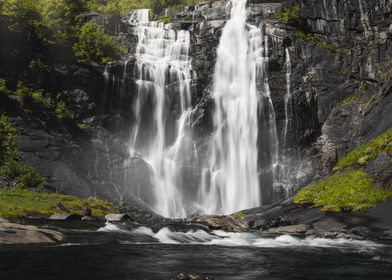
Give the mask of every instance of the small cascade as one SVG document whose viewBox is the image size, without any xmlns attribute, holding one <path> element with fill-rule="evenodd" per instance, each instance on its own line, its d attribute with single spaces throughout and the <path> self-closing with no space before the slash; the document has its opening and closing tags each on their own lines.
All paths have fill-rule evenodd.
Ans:
<svg viewBox="0 0 392 280">
<path fill-rule="evenodd" d="M 264 36 L 260 29 L 246 23 L 247 15 L 246 0 L 232 0 L 231 18 L 224 27 L 217 53 L 217 59 L 214 77 L 213 96 L 215 104 L 214 123 L 216 131 L 212 140 L 210 157 L 208 163 L 208 167 L 203 170 L 199 199 L 201 210 L 208 213 L 228 214 L 243 209 L 261 206 L 263 191 L 260 187 L 260 178 L 264 181 L 263 175 L 269 176 L 268 185 L 262 185 L 272 193 L 272 185 L 278 167 L 279 155 L 278 139 L 276 130 L 275 113 L 271 99 L 267 71 L 269 49 L 268 48 L 268 37 Z M 263 174 L 259 174 L 259 166 L 261 166 Z"/>
<path fill-rule="evenodd" d="M 291 102 L 291 83 L 292 69 L 290 55 L 289 51 L 286 47 L 285 51 L 286 59 L 286 94 L 284 99 L 285 109 L 285 123 L 283 139 L 284 143 L 284 147 L 287 148 L 287 137 L 288 131 L 292 121 L 293 115 L 292 117 L 293 113 Z"/>
<path fill-rule="evenodd" d="M 131 108 L 134 115 L 134 123 L 131 134 L 129 147 L 131 156 L 141 156 L 150 164 L 153 170 L 153 182 L 155 193 L 155 204 L 150 206 L 158 213 L 164 216 L 173 218 L 184 217 L 186 213 L 183 204 L 182 194 L 177 185 L 181 176 L 181 169 L 179 165 L 181 158 L 178 154 L 184 145 L 188 145 L 190 141 L 187 135 L 187 130 L 191 108 L 191 83 L 192 75 L 191 64 L 188 54 L 190 39 L 189 31 L 166 29 L 163 23 L 149 22 L 148 17 L 148 10 L 138 10 L 130 15 L 129 23 L 135 26 L 135 34 L 139 37 L 135 56 L 136 60 L 135 73 L 137 80 L 137 95 Z"/>
</svg>

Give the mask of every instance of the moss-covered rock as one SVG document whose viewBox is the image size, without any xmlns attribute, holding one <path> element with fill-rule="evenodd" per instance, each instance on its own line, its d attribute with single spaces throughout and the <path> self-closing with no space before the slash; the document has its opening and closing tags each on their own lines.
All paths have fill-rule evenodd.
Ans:
<svg viewBox="0 0 392 280">
<path fill-rule="evenodd" d="M 365 144 L 354 150 L 354 151 L 350 152 L 338 161 L 338 162 L 333 169 L 334 171 L 338 171 L 348 167 L 354 166 L 358 164 L 362 165 L 366 165 L 370 161 L 375 158 L 383 151 L 387 152 L 390 155 L 392 155 L 392 129 L 389 130 Z"/>
<path fill-rule="evenodd" d="M 317 207 L 321 207 L 321 211 L 338 212 L 345 212 L 344 209 L 351 209 L 356 212 L 365 211 L 382 202 L 389 198 L 392 198 L 392 190 L 388 189 L 384 190 L 377 188 L 373 186 L 373 179 L 360 169 L 361 170 L 347 170 L 336 174 L 306 187 L 300 190 L 295 197 L 294 202 L 296 204 L 307 205 L 312 205 Z"/>
<path fill-rule="evenodd" d="M 44 215 L 51 215 L 63 212 L 58 207 L 59 203 L 62 205 L 72 214 L 82 215 L 83 209 L 87 207 L 91 209 L 93 217 L 102 217 L 109 213 L 115 212 L 116 208 L 111 204 L 95 198 L 85 199 L 80 199 L 73 196 L 35 191 L 20 189 L 0 189 L 0 217 L 21 217 L 31 213 L 36 213 Z"/>
</svg>

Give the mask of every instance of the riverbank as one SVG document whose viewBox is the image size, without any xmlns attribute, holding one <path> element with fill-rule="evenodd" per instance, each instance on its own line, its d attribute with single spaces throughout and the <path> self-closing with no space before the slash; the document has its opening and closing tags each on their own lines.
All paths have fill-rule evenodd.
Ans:
<svg viewBox="0 0 392 280">
<path fill-rule="evenodd" d="M 84 218 L 65 214 L 61 215 L 57 214 L 49 217 L 33 217 L 15 218 L 8 220 L 0 219 L 0 244 L 62 244 L 72 242 L 81 238 L 82 242 L 87 236 L 80 236 L 79 231 L 89 231 L 90 233 L 109 232 L 123 233 L 139 227 L 149 228 L 152 234 L 157 234 L 165 227 L 175 232 L 179 229 L 183 231 L 196 228 L 207 232 L 220 231 L 228 233 L 245 233 L 258 234 L 269 237 L 278 237 L 284 235 L 289 235 L 299 240 L 305 239 L 309 237 L 314 238 L 357 240 L 368 240 L 377 242 L 388 243 L 392 241 L 392 200 L 388 201 L 378 205 L 365 213 L 322 213 L 319 208 L 293 205 L 290 199 L 274 205 L 246 210 L 225 216 L 211 215 L 194 216 L 184 219 L 167 219 L 146 211 L 131 209 L 121 214 L 110 214 L 100 218 L 96 217 Z M 113 236 L 99 236 L 97 241 L 111 239 Z"/>
</svg>

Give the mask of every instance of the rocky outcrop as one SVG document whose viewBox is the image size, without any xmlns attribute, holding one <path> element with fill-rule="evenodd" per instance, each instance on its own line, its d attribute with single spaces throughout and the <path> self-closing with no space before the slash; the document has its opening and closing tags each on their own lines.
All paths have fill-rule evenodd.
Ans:
<svg viewBox="0 0 392 280">
<path fill-rule="evenodd" d="M 231 216 L 219 216 L 207 215 L 205 216 L 198 216 L 192 217 L 186 220 L 188 222 L 200 223 L 206 225 L 212 230 L 221 230 L 229 232 L 243 232 L 248 230 L 248 225 L 239 219 L 237 219 Z"/>
<path fill-rule="evenodd" d="M 29 244 L 54 244 L 59 242 L 63 240 L 63 234 L 59 232 L 47 229 L 39 228 L 35 226 L 29 226 L 11 223 L 4 221 L 0 221 L 0 244 L 16 245 Z"/>
</svg>

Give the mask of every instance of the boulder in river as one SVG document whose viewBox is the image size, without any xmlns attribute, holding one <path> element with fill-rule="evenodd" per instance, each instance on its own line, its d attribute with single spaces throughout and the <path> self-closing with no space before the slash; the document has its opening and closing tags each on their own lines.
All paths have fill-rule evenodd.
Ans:
<svg viewBox="0 0 392 280">
<path fill-rule="evenodd" d="M 63 234 L 59 232 L 47 229 L 42 229 L 35 226 L 29 226 L 11 223 L 6 223 L 2 222 L 4 223 L 0 223 L 0 244 L 51 244 L 59 242 L 63 240 Z"/>
<path fill-rule="evenodd" d="M 105 217 L 105 219 L 109 222 L 122 222 L 129 219 L 130 218 L 128 214 L 107 214 Z"/>
<path fill-rule="evenodd" d="M 210 229 L 215 230 L 222 230 L 230 232 L 244 232 L 248 230 L 248 225 L 244 222 L 231 216 L 206 215 L 202 216 L 196 216 L 191 218 L 190 220 L 191 222 L 195 222 L 207 225 Z"/>
<path fill-rule="evenodd" d="M 80 215 L 72 214 L 54 214 L 49 217 L 49 220 L 63 221 L 76 220 L 80 220 L 81 218 L 81 216 Z"/>
<path fill-rule="evenodd" d="M 268 230 L 269 233 L 282 234 L 305 234 L 310 230 L 312 229 L 312 226 L 307 224 L 297 224 L 299 225 L 284 226 L 280 227 L 272 228 Z"/>
</svg>

